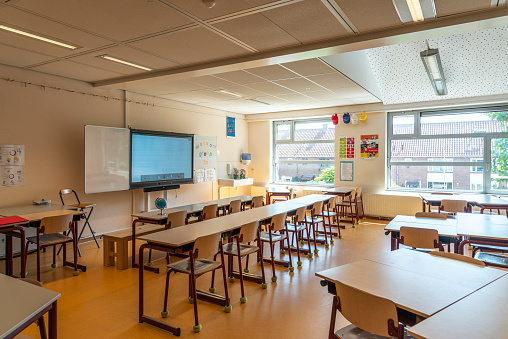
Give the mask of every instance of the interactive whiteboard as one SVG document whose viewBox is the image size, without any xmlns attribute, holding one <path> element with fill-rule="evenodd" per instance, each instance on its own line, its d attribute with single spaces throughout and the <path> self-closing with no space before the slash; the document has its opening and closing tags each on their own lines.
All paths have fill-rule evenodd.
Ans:
<svg viewBox="0 0 508 339">
<path fill-rule="evenodd" d="M 130 130 L 127 128 L 116 128 L 99 126 L 85 125 L 85 193 L 96 193 L 125 190 L 129 190 L 129 172 L 130 150 Z"/>
</svg>

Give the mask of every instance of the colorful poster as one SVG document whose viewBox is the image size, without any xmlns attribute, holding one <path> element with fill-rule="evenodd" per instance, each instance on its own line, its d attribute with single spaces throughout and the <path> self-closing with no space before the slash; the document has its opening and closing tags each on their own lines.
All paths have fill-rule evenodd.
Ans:
<svg viewBox="0 0 508 339">
<path fill-rule="evenodd" d="M 0 186 L 3 187 L 24 186 L 24 166 L 0 166 Z"/>
<path fill-rule="evenodd" d="M 236 129 L 235 122 L 235 118 L 231 117 L 227 117 L 227 138 L 235 138 Z"/>
<path fill-rule="evenodd" d="M 378 158 L 379 147 L 378 136 L 379 135 L 361 135 L 361 159 L 371 159 Z"/>
<path fill-rule="evenodd" d="M 194 183 L 197 183 L 217 180 L 216 167 L 217 169 L 217 153 L 218 149 L 217 144 L 217 136 L 210 136 L 194 135 Z"/>
<path fill-rule="evenodd" d="M 355 154 L 355 137 L 342 136 L 340 137 L 339 138 L 339 158 L 345 159 L 346 158 L 350 158 L 350 159 L 354 158 Z"/>
<path fill-rule="evenodd" d="M 340 181 L 353 181 L 353 161 L 340 161 Z"/>
<path fill-rule="evenodd" d="M 24 145 L 0 145 L 0 187 L 24 186 Z"/>
</svg>

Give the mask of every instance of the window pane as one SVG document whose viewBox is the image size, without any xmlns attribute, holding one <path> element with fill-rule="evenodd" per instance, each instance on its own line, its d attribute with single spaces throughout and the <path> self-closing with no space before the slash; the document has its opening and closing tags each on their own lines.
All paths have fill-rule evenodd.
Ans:
<svg viewBox="0 0 508 339">
<path fill-rule="evenodd" d="M 391 166 L 390 174 L 391 176 L 390 188 L 408 188 L 419 189 L 446 190 L 483 191 L 483 172 L 470 172 L 470 166 L 448 166 L 442 167 L 442 171 L 438 171 L 428 166 Z"/>
<path fill-rule="evenodd" d="M 414 117 L 413 115 L 410 115 L 406 116 L 393 116 L 393 133 L 394 135 L 407 134 L 414 134 Z"/>
<path fill-rule="evenodd" d="M 307 121 L 296 121 L 295 124 L 294 139 L 295 141 L 316 140 L 334 140 L 335 132 L 335 127 L 331 121 L 315 121 L 311 122 Z"/>
<path fill-rule="evenodd" d="M 508 190 L 508 138 L 496 138 L 491 140 L 491 188 L 498 190 Z"/>
<path fill-rule="evenodd" d="M 334 164 L 312 164 L 290 163 L 279 163 L 276 167 L 276 182 L 287 182 L 326 183 L 334 183 Z"/>
<path fill-rule="evenodd" d="M 506 131 L 507 122 L 494 120 L 501 112 L 497 112 L 495 113 L 464 113 L 442 114 L 422 115 L 421 120 L 421 135 L 455 134 L 478 133 L 483 133 L 502 132 Z"/>
<path fill-rule="evenodd" d="M 302 144 L 280 144 L 276 145 L 276 160 L 309 160 L 313 161 L 326 160 L 334 160 L 334 143 L 304 143 Z"/>
<path fill-rule="evenodd" d="M 290 140 L 290 124 L 276 124 L 276 140 Z"/>
<path fill-rule="evenodd" d="M 413 139 L 391 140 L 391 157 L 390 161 L 404 161 L 409 157 L 413 162 L 422 161 L 464 162 L 469 162 L 472 158 L 479 159 L 483 159 L 484 153 L 483 145 L 485 140 L 481 137 L 475 138 L 448 138 L 430 139 Z"/>
</svg>

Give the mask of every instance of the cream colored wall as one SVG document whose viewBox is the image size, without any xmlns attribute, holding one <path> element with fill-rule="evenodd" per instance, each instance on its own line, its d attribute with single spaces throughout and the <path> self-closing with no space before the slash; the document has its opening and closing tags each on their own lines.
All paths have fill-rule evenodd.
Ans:
<svg viewBox="0 0 508 339">
<path fill-rule="evenodd" d="M 90 194 L 84 195 L 84 124 L 117 127 L 125 127 L 126 123 L 134 128 L 148 129 L 218 136 L 218 177 L 225 176 L 227 162 L 240 169 L 240 153 L 247 152 L 248 130 L 243 115 L 230 115 L 237 118 L 237 139 L 226 139 L 226 112 L 135 94 L 128 94 L 128 99 L 133 101 L 124 106 L 124 101 L 107 100 L 99 96 L 123 98 L 123 92 L 100 90 L 87 83 L 0 65 L 1 78 L 5 78 L 88 93 L 98 96 L 87 95 L 0 80 L 0 144 L 25 144 L 26 163 L 25 168 L 25 185 L 21 187 L 0 187 L 0 206 L 4 207 L 31 203 L 34 198 L 45 198 L 59 204 L 59 188 L 70 187 L 75 189 L 83 201 L 97 203 L 90 222 L 98 233 L 129 227 L 132 210 L 143 210 L 152 205 L 156 196 L 165 195 L 169 198 L 168 205 L 183 204 L 210 200 L 216 197 L 218 190 L 216 184 L 204 183 L 193 185 L 184 185 L 181 189 L 167 192 L 158 192 L 147 195 L 140 190 Z M 145 106 L 134 102 L 150 103 Z M 243 193 L 247 189 L 243 189 L 238 192 Z"/>
<path fill-rule="evenodd" d="M 253 177 L 255 185 L 266 185 L 271 181 L 270 174 L 271 153 L 272 135 L 271 130 L 272 122 L 268 121 L 263 121 L 259 122 L 248 122 L 248 136 L 249 134 L 248 144 L 252 159 L 251 163 L 249 166 L 249 175 Z"/>
</svg>

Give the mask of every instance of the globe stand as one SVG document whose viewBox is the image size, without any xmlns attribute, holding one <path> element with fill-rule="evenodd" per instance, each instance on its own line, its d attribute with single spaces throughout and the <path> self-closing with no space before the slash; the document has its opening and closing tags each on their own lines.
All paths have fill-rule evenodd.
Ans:
<svg viewBox="0 0 508 339">
<path fill-rule="evenodd" d="M 157 214 L 160 215 L 165 215 L 167 214 L 163 212 L 163 209 L 167 207 L 167 203 L 165 199 L 160 197 L 158 197 L 155 201 L 155 205 L 159 210 L 160 208 L 160 213 Z"/>
</svg>

